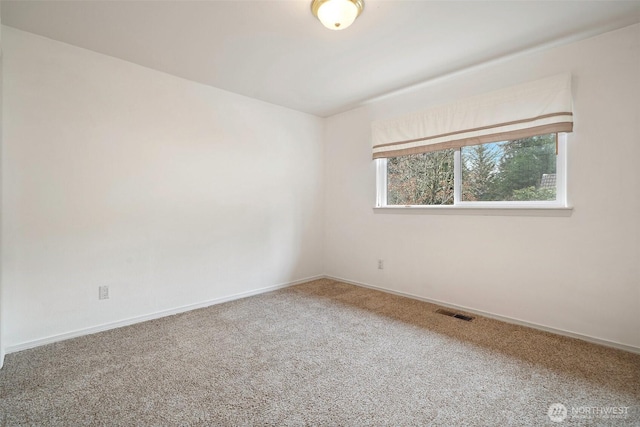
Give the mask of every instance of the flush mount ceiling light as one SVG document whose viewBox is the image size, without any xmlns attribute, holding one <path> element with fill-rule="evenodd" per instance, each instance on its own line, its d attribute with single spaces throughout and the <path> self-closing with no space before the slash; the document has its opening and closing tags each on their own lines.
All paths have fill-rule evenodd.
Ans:
<svg viewBox="0 0 640 427">
<path fill-rule="evenodd" d="M 350 26 L 360 14 L 364 7 L 364 0 L 313 0 L 311 4 L 311 8 L 313 15 L 317 17 L 325 27 L 334 30 L 341 30 Z"/>
</svg>

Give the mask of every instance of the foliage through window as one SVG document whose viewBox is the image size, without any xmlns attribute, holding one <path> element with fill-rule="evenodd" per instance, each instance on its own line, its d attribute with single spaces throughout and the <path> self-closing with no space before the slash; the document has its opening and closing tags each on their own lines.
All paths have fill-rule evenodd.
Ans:
<svg viewBox="0 0 640 427">
<path fill-rule="evenodd" d="M 383 172 L 387 179 L 380 181 L 379 185 L 386 185 L 386 203 L 379 201 L 378 205 L 447 205 L 468 204 L 480 202 L 494 202 L 513 203 L 528 202 L 535 203 L 559 201 L 558 186 L 565 182 L 558 175 L 557 135 L 553 133 L 508 141 L 488 143 L 454 149 L 448 149 L 432 152 L 381 159 L 386 165 Z"/>
<path fill-rule="evenodd" d="M 387 175 L 388 185 L 387 204 L 392 205 L 449 205 L 454 203 L 454 150 L 450 149 L 440 151 L 390 158 L 387 162 Z"/>
</svg>

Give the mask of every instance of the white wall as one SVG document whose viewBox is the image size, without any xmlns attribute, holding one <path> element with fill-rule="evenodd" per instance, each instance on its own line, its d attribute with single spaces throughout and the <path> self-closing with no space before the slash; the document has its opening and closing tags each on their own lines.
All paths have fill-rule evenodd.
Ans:
<svg viewBox="0 0 640 427">
<path fill-rule="evenodd" d="M 539 52 L 526 54 L 443 79 L 372 102 L 361 108 L 331 117 L 327 122 L 325 156 L 325 271 L 328 275 L 448 303 L 551 328 L 640 349 L 640 232 L 639 228 L 640 196 L 640 130 L 640 26 L 636 25 L 584 41 Z M 370 144 L 370 122 L 570 70 L 574 78 L 575 132 L 569 136 L 568 195 L 574 210 L 570 217 L 503 216 L 374 213 L 375 191 L 375 173 Z M 385 259 L 385 270 L 377 270 L 377 259 Z"/>
<path fill-rule="evenodd" d="M 8 27 L 3 27 L 4 67 L 4 117 L 2 274 L 5 328 L 5 345 L 10 351 L 90 328 L 315 276 L 322 273 L 323 121 L 319 118 L 222 91 Z M 99 285 L 110 286 L 110 300 L 98 301 Z"/>
<path fill-rule="evenodd" d="M 2 114 L 2 105 L 3 69 L 2 40 L 2 30 L 0 26 L 0 224 L 2 223 L 2 178 L 2 152 L 3 148 L 2 139 L 2 131 L 3 127 Z M 3 302 L 4 300 L 2 294 L 3 293 L 2 278 L 1 252 L 2 246 L 2 231 L 0 226 L 0 368 L 2 368 L 4 361 L 5 349 L 3 335 L 3 327 L 4 323 L 3 316 Z"/>
</svg>

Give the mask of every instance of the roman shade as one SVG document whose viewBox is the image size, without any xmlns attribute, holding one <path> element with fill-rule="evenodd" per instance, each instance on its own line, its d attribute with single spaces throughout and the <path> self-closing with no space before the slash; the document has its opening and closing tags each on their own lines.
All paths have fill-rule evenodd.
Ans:
<svg viewBox="0 0 640 427">
<path fill-rule="evenodd" d="M 373 158 L 386 158 L 479 144 L 523 138 L 548 133 L 571 132 L 573 128 L 573 118 L 570 74 L 563 74 L 507 88 L 392 119 L 372 122 Z"/>
</svg>

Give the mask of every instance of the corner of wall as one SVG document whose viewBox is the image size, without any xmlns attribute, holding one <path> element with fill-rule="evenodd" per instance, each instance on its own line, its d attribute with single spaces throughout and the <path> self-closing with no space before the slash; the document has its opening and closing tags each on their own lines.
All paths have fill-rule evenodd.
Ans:
<svg viewBox="0 0 640 427">
<path fill-rule="evenodd" d="M 326 116 L 321 118 L 322 125 L 321 132 L 322 154 L 322 171 L 321 175 L 322 191 L 321 216 L 321 223 L 322 227 L 320 244 L 321 246 L 321 274 L 326 274 L 327 272 L 326 252 L 327 244 L 326 239 L 327 221 L 327 217 L 326 213 L 327 209 L 327 191 L 326 178 L 328 174 L 327 167 L 327 128 L 329 120 Z"/>
</svg>

